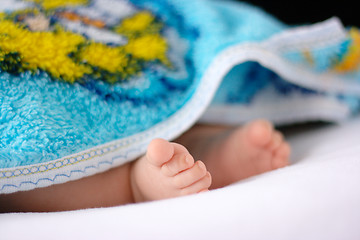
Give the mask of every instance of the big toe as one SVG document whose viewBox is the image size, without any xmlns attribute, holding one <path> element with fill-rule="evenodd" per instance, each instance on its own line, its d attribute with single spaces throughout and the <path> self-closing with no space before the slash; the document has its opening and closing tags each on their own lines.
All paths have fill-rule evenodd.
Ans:
<svg viewBox="0 0 360 240">
<path fill-rule="evenodd" d="M 256 146 L 260 146 L 261 147 L 267 145 L 271 141 L 273 133 L 274 133 L 274 128 L 272 124 L 268 121 L 264 120 L 257 120 L 250 123 L 246 126 L 247 136 L 248 137 L 250 142 Z"/>
<path fill-rule="evenodd" d="M 147 150 L 146 157 L 149 163 L 158 167 L 161 167 L 162 165 L 170 160 L 174 154 L 174 146 L 169 142 L 163 139 L 158 138 L 151 141 L 149 145 Z"/>
</svg>

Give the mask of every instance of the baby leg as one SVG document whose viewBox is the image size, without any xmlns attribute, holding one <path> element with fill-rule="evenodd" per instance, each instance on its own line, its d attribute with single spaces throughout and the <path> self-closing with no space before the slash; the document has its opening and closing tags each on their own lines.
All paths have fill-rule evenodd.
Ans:
<svg viewBox="0 0 360 240">
<path fill-rule="evenodd" d="M 168 198 L 206 191 L 207 191 L 211 183 L 211 177 L 203 162 L 199 161 L 195 162 L 193 158 L 183 146 L 160 139 L 157 139 L 152 141 L 148 148 L 146 155 L 135 161 L 96 175 L 65 183 L 43 188 L 39 188 L 34 190 L 0 195 L 0 212 L 11 212 L 28 211 L 41 212 L 74 210 L 78 209 L 115 206 L 130 203 Z"/>
<path fill-rule="evenodd" d="M 135 161 L 99 174 L 70 182 L 24 192 L 19 192 L 12 194 L 0 195 L 0 212 L 19 211 L 59 211 L 80 209 L 85 208 L 115 206 L 129 203 L 169 198 L 207 191 L 213 181 L 211 188 L 219 188 L 250 176 L 286 166 L 288 162 L 290 151 L 289 145 L 284 141 L 282 136 L 268 121 L 258 120 L 231 131 L 227 128 L 221 127 L 195 127 L 178 139 L 181 144 L 171 143 L 161 139 L 155 139 L 150 143 L 146 155 Z M 195 158 L 203 160 L 195 162 L 193 157 L 183 145 L 187 146 Z"/>
<path fill-rule="evenodd" d="M 133 202 L 132 192 L 130 188 L 130 163 L 114 168 L 105 172 L 77 180 L 67 182 L 62 184 L 58 184 L 43 188 L 39 188 L 28 191 L 22 191 L 10 194 L 0 194 L 0 212 L 48 212 L 74 210 L 88 208 L 103 207 L 107 207 L 125 204 Z"/>
</svg>

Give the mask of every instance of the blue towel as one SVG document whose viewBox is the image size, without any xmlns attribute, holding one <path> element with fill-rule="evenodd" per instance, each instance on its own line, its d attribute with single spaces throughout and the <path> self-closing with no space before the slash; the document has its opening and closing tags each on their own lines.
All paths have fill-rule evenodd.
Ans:
<svg viewBox="0 0 360 240">
<path fill-rule="evenodd" d="M 237 124 L 259 117 L 267 118 L 278 124 L 285 124 L 313 120 L 340 121 L 357 113 L 359 109 L 360 79 L 360 32 L 355 28 L 344 28 L 339 19 L 333 18 L 321 23 L 305 26 L 287 26 L 263 11 L 247 4 L 229 1 L 193 0 L 161 0 L 157 1 L 143 0 L 1 0 L 0 11 L 0 193 L 8 193 L 48 186 L 81 178 L 104 171 L 132 160 L 144 153 L 147 145 L 153 138 L 160 137 L 170 140 L 187 130 L 197 121 L 212 123 Z"/>
</svg>

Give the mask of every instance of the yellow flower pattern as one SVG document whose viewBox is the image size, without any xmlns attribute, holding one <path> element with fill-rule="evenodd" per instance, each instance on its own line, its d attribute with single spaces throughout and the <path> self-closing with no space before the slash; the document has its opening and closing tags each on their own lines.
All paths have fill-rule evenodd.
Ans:
<svg viewBox="0 0 360 240">
<path fill-rule="evenodd" d="M 11 68 L 11 72 L 34 71 L 40 70 L 48 73 L 51 77 L 73 83 L 80 80 L 86 75 L 112 83 L 126 79 L 140 72 L 144 64 L 148 62 L 157 62 L 167 66 L 171 65 L 167 57 L 168 45 L 167 41 L 160 33 L 163 26 L 150 12 L 140 11 L 133 15 L 121 20 L 117 25 L 109 29 L 127 39 L 126 44 L 115 46 L 95 41 L 80 34 L 68 31 L 56 23 L 51 26 L 49 18 L 54 15 L 70 21 L 80 21 L 86 24 L 101 28 L 106 26 L 99 20 L 94 20 L 60 8 L 88 4 L 88 0 L 27 0 L 35 3 L 37 8 L 24 10 L 14 13 L 0 13 L 0 70 L 7 71 Z"/>
<path fill-rule="evenodd" d="M 168 60 L 166 56 L 167 48 L 168 48 L 166 40 L 158 34 L 148 34 L 134 39 L 130 39 L 128 44 L 124 47 L 127 53 L 131 54 L 135 57 L 146 61 L 150 61 L 159 60 L 165 64 L 169 64 Z"/>
<path fill-rule="evenodd" d="M 358 29 L 354 28 L 352 28 L 349 33 L 350 37 L 352 41 L 350 46 L 349 46 L 348 50 L 345 55 L 340 62 L 335 65 L 335 70 L 342 73 L 347 72 L 358 70 L 360 65 L 360 33 Z"/>
<path fill-rule="evenodd" d="M 63 7 L 74 6 L 84 5 L 88 4 L 88 0 L 27 0 L 27 1 L 36 3 L 40 5 L 44 10 L 50 10 Z"/>
<path fill-rule="evenodd" d="M 25 28 L 11 21 L 6 20 L 4 21 L 0 21 L 0 46 L 3 55 L 15 52 L 21 56 L 23 69 L 29 70 L 33 71 L 39 69 L 49 72 L 54 78 L 62 78 L 66 81 L 73 82 L 78 78 L 82 77 L 85 73 L 89 73 L 89 68 L 83 65 L 74 62 L 68 55 L 72 52 L 76 51 L 78 45 L 85 42 L 85 38 L 80 35 L 64 31 L 61 29 L 51 32 L 32 32 Z"/>
</svg>

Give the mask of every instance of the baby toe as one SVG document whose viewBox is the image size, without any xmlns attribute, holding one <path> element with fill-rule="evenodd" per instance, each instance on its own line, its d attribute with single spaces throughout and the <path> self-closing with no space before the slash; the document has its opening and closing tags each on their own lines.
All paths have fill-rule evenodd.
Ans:
<svg viewBox="0 0 360 240">
<path fill-rule="evenodd" d="M 280 156 L 285 158 L 289 158 L 291 152 L 291 148 L 289 144 L 286 142 L 282 142 L 282 143 L 279 147 L 276 154 Z"/>
<path fill-rule="evenodd" d="M 274 151 L 278 149 L 281 144 L 283 143 L 284 139 L 283 135 L 279 132 L 278 131 L 274 132 L 271 140 L 268 145 L 269 146 L 267 146 L 270 151 Z"/>
<path fill-rule="evenodd" d="M 200 161 L 198 161 L 194 163 L 192 167 L 182 172 L 181 172 L 173 177 L 173 181 L 176 188 L 182 189 L 187 187 L 198 181 L 202 178 L 207 174 L 207 171 L 204 163 Z"/>
<path fill-rule="evenodd" d="M 269 122 L 265 120 L 258 120 L 251 122 L 247 127 L 247 134 L 250 141 L 252 143 L 257 146 L 263 146 L 267 145 L 271 141 L 273 134 L 274 130 L 273 125 Z"/>
<path fill-rule="evenodd" d="M 272 168 L 275 169 L 284 167 L 288 165 L 289 163 L 289 158 L 291 151 L 290 145 L 288 143 L 284 142 L 280 144 L 274 155 L 274 158 L 272 162 Z"/>
<path fill-rule="evenodd" d="M 212 182 L 211 174 L 207 171 L 204 177 L 197 181 L 191 185 L 185 188 L 181 189 L 180 195 L 188 195 L 196 193 L 205 192 L 209 189 Z"/>
<path fill-rule="evenodd" d="M 161 168 L 162 173 L 166 176 L 167 176 L 171 177 L 176 175 L 181 172 L 190 168 L 194 165 L 194 160 L 192 156 L 190 154 L 186 153 L 178 153 L 180 154 L 175 154 L 171 160 L 164 164 Z"/>
<path fill-rule="evenodd" d="M 150 142 L 150 143 L 147 150 L 146 157 L 149 163 L 157 167 L 161 167 L 164 163 L 168 162 L 173 156 L 175 150 L 173 145 L 169 142 L 163 139 L 155 139 Z"/>
</svg>

